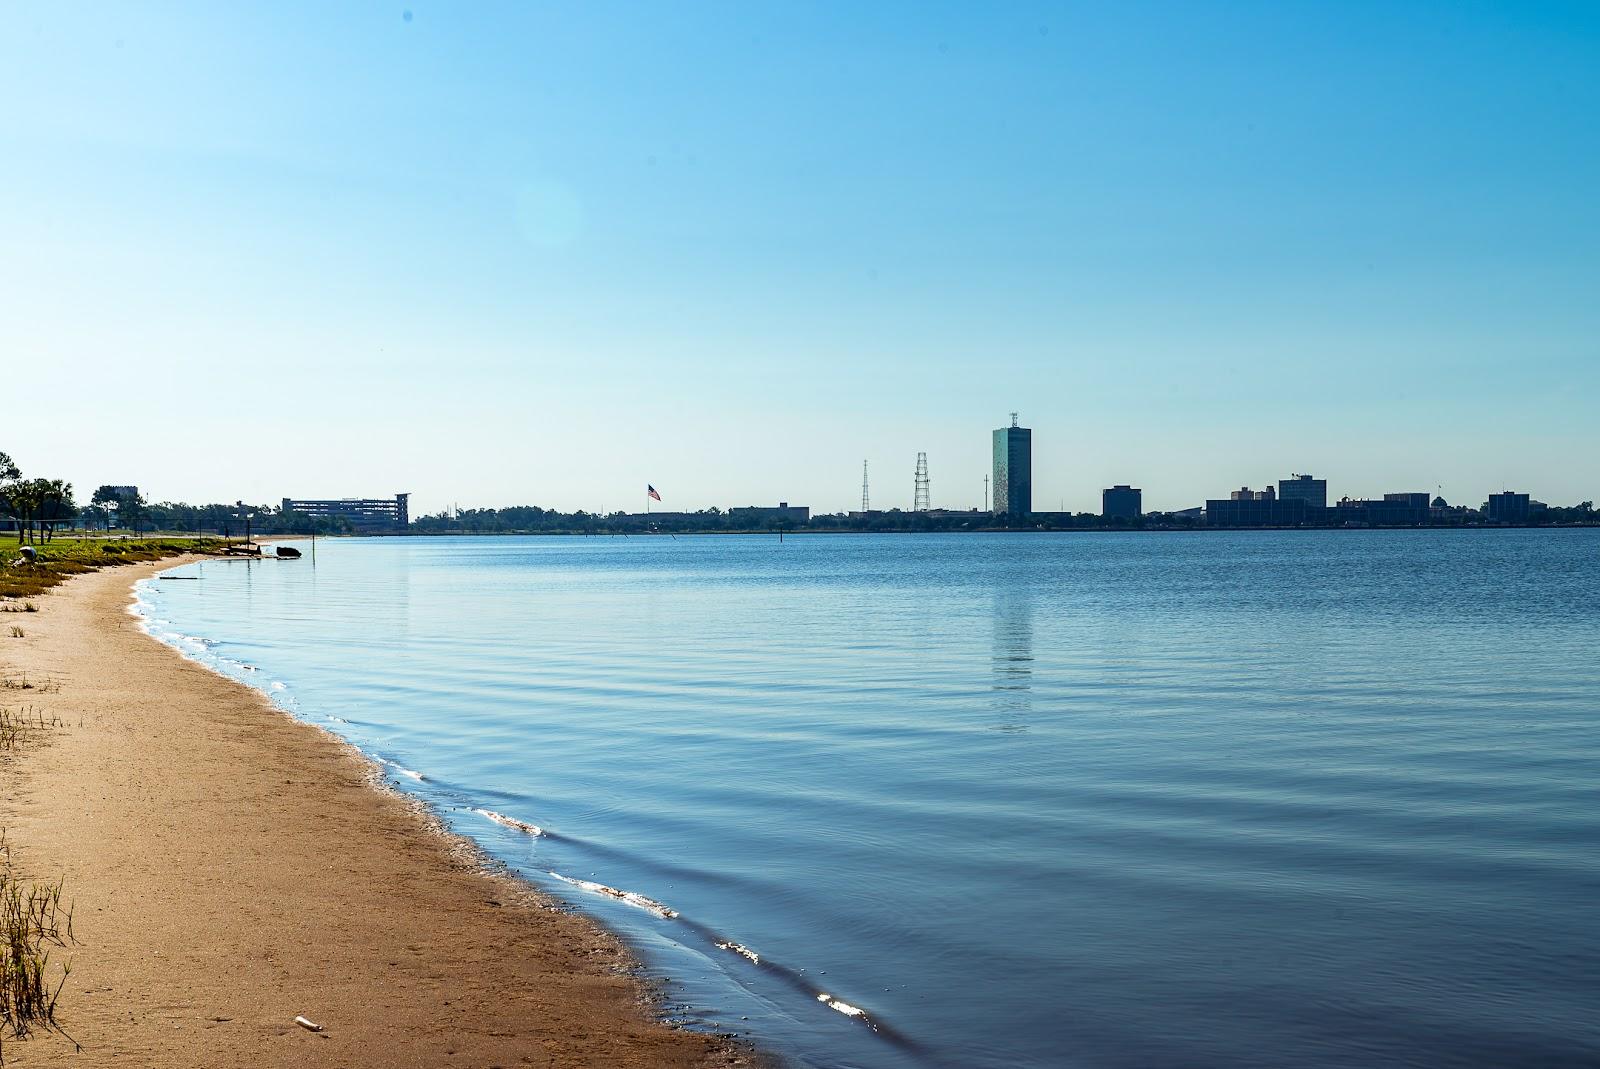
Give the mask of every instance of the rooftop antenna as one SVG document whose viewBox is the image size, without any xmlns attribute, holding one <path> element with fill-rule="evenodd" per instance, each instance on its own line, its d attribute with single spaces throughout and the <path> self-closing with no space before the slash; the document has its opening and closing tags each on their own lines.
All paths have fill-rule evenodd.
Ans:
<svg viewBox="0 0 1600 1069">
<path fill-rule="evenodd" d="M 1015 428 L 1018 427 L 1018 412 L 1011 412 L 1011 427 Z"/>
<path fill-rule="evenodd" d="M 917 455 L 913 510 L 917 512 L 925 512 L 930 510 L 929 478 L 927 467 L 927 453 L 919 451 Z"/>
<path fill-rule="evenodd" d="M 868 481 L 868 462 L 864 458 L 863 465 L 863 474 L 862 489 L 861 510 L 863 514 L 867 513 L 870 508 L 869 502 Z"/>
</svg>

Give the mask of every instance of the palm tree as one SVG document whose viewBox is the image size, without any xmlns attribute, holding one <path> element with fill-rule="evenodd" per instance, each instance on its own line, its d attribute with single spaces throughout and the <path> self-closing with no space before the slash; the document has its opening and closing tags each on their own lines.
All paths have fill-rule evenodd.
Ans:
<svg viewBox="0 0 1600 1069">
<path fill-rule="evenodd" d="M 43 503 L 43 487 L 48 485 L 47 481 L 38 479 L 30 480 L 17 479 L 9 483 L 5 489 L 5 495 L 9 502 L 11 511 L 17 522 L 17 538 L 19 545 L 26 539 L 31 541 L 33 523 Z"/>
</svg>

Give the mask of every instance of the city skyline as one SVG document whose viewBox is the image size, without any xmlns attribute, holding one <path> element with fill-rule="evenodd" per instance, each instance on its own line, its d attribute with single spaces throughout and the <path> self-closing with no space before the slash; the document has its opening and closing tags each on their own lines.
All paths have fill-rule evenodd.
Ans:
<svg viewBox="0 0 1600 1069">
<path fill-rule="evenodd" d="M 11 165 L 1 176 L 0 345 L 33 389 L 57 403 L 9 410 L 5 450 L 82 487 L 136 481 L 158 498 L 232 500 L 410 491 L 419 514 L 466 502 L 629 508 L 647 480 L 684 507 L 793 500 L 831 511 L 854 507 L 862 458 L 871 459 L 875 502 L 911 504 L 916 453 L 927 452 L 934 507 L 980 507 L 990 456 L 984 430 L 1017 408 L 1034 429 L 1034 507 L 1094 511 L 1104 486 L 1141 485 L 1147 509 L 1170 509 L 1290 470 L 1326 472 L 1352 497 L 1411 487 L 1462 500 L 1513 485 L 1555 502 L 1593 498 L 1600 332 L 1600 137 L 1600 11 L 1535 5 L 1467 10 L 1359 4 L 1317 9 L 1022 5 L 1002 12 L 905 6 L 723 11 L 706 19 L 622 6 L 549 13 L 508 6 L 340 9 L 290 3 L 248 13 L 177 6 L 16 5 L 0 53 L 0 89 L 20 104 L 0 139 Z"/>
</svg>

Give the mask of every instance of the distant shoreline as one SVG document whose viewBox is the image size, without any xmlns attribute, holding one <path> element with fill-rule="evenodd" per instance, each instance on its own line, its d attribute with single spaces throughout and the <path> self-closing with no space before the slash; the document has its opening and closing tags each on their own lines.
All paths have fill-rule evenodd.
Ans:
<svg viewBox="0 0 1600 1069">
<path fill-rule="evenodd" d="M 1389 525 L 1269 527 L 1265 526 L 1168 526 L 1134 527 L 1100 526 L 1066 527 L 999 527 L 916 529 L 894 528 L 864 529 L 807 528 L 727 530 L 723 529 L 600 530 L 445 531 L 366 532 L 316 536 L 321 539 L 481 537 L 566 537 L 647 538 L 681 536 L 761 536 L 765 537 L 834 536 L 876 534 L 899 535 L 1057 534 L 1066 535 L 1105 534 L 1213 534 L 1237 532 L 1355 533 L 1385 531 L 1442 532 L 1523 530 L 1559 531 L 1600 529 L 1600 523 L 1565 524 Z M 272 539 L 310 539 L 311 535 L 273 535 Z"/>
</svg>

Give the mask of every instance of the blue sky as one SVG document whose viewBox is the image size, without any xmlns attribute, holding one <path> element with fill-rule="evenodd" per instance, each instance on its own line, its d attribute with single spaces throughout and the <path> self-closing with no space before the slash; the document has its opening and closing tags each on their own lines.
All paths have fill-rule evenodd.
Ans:
<svg viewBox="0 0 1600 1069">
<path fill-rule="evenodd" d="M 652 481 L 672 508 L 793 501 L 824 509 L 855 507 L 862 459 L 872 460 L 874 505 L 909 507 L 915 452 L 928 451 L 935 506 L 979 505 L 991 431 L 1015 409 L 1035 432 L 1036 507 L 1096 509 L 1102 485 L 1143 485 L 1148 508 L 1172 508 L 1304 470 L 1329 477 L 1333 496 L 1435 488 L 1464 503 L 1510 485 L 1557 503 L 1600 497 L 1600 197 L 1600 8 L 1587 4 L 1365 3 L 465 5 L 401 4 L 7 5 L 0 48 L 0 348 L 11 376 L 0 445 L 31 471 L 93 485 L 137 481 L 153 499 L 251 499 L 412 491 L 420 508 L 518 503 L 635 510 Z"/>
</svg>

